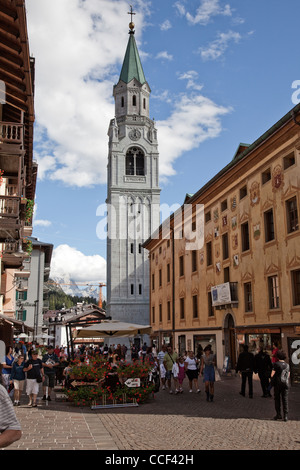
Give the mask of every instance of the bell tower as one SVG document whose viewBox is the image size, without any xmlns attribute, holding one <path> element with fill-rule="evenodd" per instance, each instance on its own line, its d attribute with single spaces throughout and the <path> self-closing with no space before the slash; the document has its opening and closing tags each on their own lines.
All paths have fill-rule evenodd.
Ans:
<svg viewBox="0 0 300 470">
<path fill-rule="evenodd" d="M 131 8 L 131 21 L 129 25 L 129 38 L 118 83 L 112 88 L 115 102 L 115 117 L 111 120 L 108 131 L 109 143 L 107 173 L 107 199 L 108 225 L 107 248 L 107 315 L 117 320 L 145 325 L 150 323 L 149 312 L 149 266 L 148 253 L 141 245 L 158 228 L 160 219 L 159 156 L 158 149 L 157 132 L 154 121 L 149 118 L 149 104 L 151 90 L 146 80 L 135 40 L 134 24 L 132 20 L 133 12 Z"/>
</svg>

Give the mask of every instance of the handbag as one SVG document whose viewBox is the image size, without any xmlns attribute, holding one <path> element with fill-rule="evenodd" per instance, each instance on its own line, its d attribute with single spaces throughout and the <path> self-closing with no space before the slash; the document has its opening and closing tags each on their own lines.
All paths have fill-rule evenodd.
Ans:
<svg viewBox="0 0 300 470">
<path fill-rule="evenodd" d="M 38 375 L 36 378 L 37 383 L 41 383 L 43 380 L 41 375 Z"/>
<path fill-rule="evenodd" d="M 221 381 L 221 378 L 218 370 L 215 366 L 214 370 L 215 368 L 215 381 Z"/>
</svg>

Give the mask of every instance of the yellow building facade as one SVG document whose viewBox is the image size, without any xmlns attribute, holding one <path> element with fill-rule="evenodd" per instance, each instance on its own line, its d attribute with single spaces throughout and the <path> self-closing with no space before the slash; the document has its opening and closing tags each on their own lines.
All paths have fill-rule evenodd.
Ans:
<svg viewBox="0 0 300 470">
<path fill-rule="evenodd" d="M 150 265 L 150 321 L 153 332 L 153 338 L 158 348 L 164 343 L 171 342 L 176 350 L 181 353 L 187 350 L 200 351 L 209 343 L 216 354 L 218 368 L 234 369 L 241 344 L 248 344 L 250 351 L 256 353 L 263 344 L 271 354 L 274 342 L 287 351 L 292 369 L 292 378 L 294 382 L 300 381 L 300 237 L 299 222 L 300 200 L 300 106 L 298 105 L 251 145 L 240 144 L 232 161 L 195 194 L 187 196 L 181 208 L 162 223 L 159 229 L 143 246 L 149 251 Z"/>
</svg>

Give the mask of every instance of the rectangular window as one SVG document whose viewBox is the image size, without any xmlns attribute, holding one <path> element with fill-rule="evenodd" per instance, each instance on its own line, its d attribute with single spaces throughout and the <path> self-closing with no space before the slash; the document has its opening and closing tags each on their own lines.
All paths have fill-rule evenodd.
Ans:
<svg viewBox="0 0 300 470">
<path fill-rule="evenodd" d="M 211 213 L 209 210 L 205 215 L 205 223 L 209 222 L 211 219 Z"/>
<path fill-rule="evenodd" d="M 253 311 L 252 292 L 252 286 L 251 282 L 249 282 L 244 284 L 244 292 L 245 308 L 245 312 L 251 312 Z"/>
<path fill-rule="evenodd" d="M 169 284 L 170 280 L 170 263 L 168 263 L 167 266 L 167 281 Z"/>
<path fill-rule="evenodd" d="M 180 256 L 179 261 L 179 276 L 184 276 L 184 256 Z"/>
<path fill-rule="evenodd" d="M 152 277 L 152 290 L 155 290 L 155 275 L 153 272 Z"/>
<path fill-rule="evenodd" d="M 300 305 L 300 270 L 296 270 L 291 272 L 292 280 L 292 286 L 293 304 L 294 306 L 299 305 Z"/>
<path fill-rule="evenodd" d="M 155 308 L 153 305 L 152 310 L 152 323 L 155 323 Z"/>
<path fill-rule="evenodd" d="M 163 270 L 159 269 L 159 287 L 163 286 L 162 285 L 162 271 Z"/>
<path fill-rule="evenodd" d="M 197 270 L 197 252 L 198 251 L 194 250 L 192 252 L 192 272 L 196 272 Z"/>
<path fill-rule="evenodd" d="M 284 170 L 295 164 L 295 156 L 293 151 L 292 153 L 285 157 L 284 156 L 283 163 Z"/>
<path fill-rule="evenodd" d="M 212 264 L 212 242 L 208 242 L 206 245 L 207 264 L 207 266 L 211 266 Z"/>
<path fill-rule="evenodd" d="M 193 297 L 193 318 L 198 318 L 198 297 L 199 296 L 195 295 Z"/>
<path fill-rule="evenodd" d="M 225 200 L 221 202 L 221 212 L 225 211 L 227 208 L 227 199 L 225 199 Z"/>
<path fill-rule="evenodd" d="M 142 284 L 139 284 L 139 295 L 142 295 Z"/>
<path fill-rule="evenodd" d="M 167 303 L 167 321 L 170 321 L 171 319 L 171 303 L 169 300 Z"/>
<path fill-rule="evenodd" d="M 247 221 L 246 223 L 242 224 L 241 227 L 242 248 L 242 250 L 243 252 L 249 250 L 250 248 L 250 244 L 249 229 L 249 225 Z"/>
<path fill-rule="evenodd" d="M 162 322 L 162 304 L 159 304 L 159 322 Z"/>
<path fill-rule="evenodd" d="M 208 294 L 208 317 L 210 317 L 214 316 L 214 308 L 212 304 L 212 298 L 211 291 L 209 291 Z"/>
<path fill-rule="evenodd" d="M 229 267 L 225 267 L 224 270 L 224 283 L 230 282 L 230 274 Z"/>
<path fill-rule="evenodd" d="M 265 231 L 265 241 L 268 242 L 275 239 L 274 222 L 273 209 L 270 209 L 264 213 Z"/>
<path fill-rule="evenodd" d="M 245 186 L 241 188 L 240 191 L 240 200 L 241 200 L 245 197 L 247 196 L 247 186 Z"/>
<path fill-rule="evenodd" d="M 263 172 L 262 173 L 262 185 L 263 185 L 269 181 L 270 179 L 271 181 L 271 171 L 269 167 L 268 169 L 267 169 Z"/>
<path fill-rule="evenodd" d="M 185 311 L 184 298 L 180 298 L 180 319 L 184 319 L 185 315 Z"/>
<path fill-rule="evenodd" d="M 229 257 L 229 250 L 228 237 L 228 233 L 224 233 L 222 236 L 222 240 L 223 254 L 223 260 L 228 259 Z"/>
<path fill-rule="evenodd" d="M 134 295 L 134 284 L 131 284 L 131 295 Z"/>
<path fill-rule="evenodd" d="M 269 302 L 269 307 L 270 309 L 274 309 L 279 308 L 279 285 L 278 276 L 276 275 L 268 278 L 268 282 Z"/>
<path fill-rule="evenodd" d="M 286 201 L 287 226 L 287 232 L 290 233 L 299 230 L 298 219 L 297 200 L 296 196 Z"/>
</svg>

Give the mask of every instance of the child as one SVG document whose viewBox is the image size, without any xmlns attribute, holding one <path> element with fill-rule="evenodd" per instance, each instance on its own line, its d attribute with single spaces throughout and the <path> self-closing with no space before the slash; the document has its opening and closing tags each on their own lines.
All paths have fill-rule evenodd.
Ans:
<svg viewBox="0 0 300 470">
<path fill-rule="evenodd" d="M 182 356 L 180 356 L 178 365 L 179 367 L 178 379 L 179 385 L 179 392 L 182 393 L 183 391 L 182 387 L 183 381 L 185 377 L 185 364 L 184 366 L 185 358 Z"/>
</svg>

